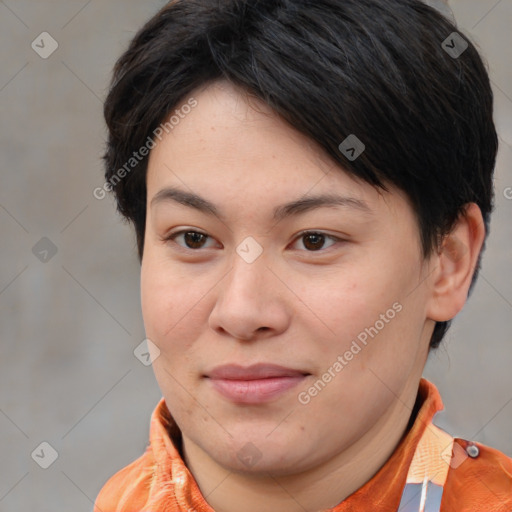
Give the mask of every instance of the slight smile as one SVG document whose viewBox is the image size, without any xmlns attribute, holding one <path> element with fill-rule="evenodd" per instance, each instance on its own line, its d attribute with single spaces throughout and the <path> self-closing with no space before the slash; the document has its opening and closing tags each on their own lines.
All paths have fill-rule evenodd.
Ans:
<svg viewBox="0 0 512 512">
<path fill-rule="evenodd" d="M 301 370 L 297 370 L 272 364 L 260 363 L 248 367 L 232 364 L 217 367 L 203 376 L 211 382 L 212 387 L 224 397 L 236 403 L 253 404 L 263 403 L 276 398 L 283 393 L 301 383 L 311 373 Z"/>
</svg>

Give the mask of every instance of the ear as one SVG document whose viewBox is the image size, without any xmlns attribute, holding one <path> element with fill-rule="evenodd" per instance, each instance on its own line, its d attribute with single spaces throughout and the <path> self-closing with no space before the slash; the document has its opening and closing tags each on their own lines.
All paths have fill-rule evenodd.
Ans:
<svg viewBox="0 0 512 512">
<path fill-rule="evenodd" d="M 427 317 L 435 321 L 448 321 L 455 317 L 464 305 L 467 299 L 469 289 L 485 237 L 485 227 L 480 208 L 474 203 L 468 203 L 463 214 L 459 218 L 452 231 L 445 237 L 437 254 L 432 260 L 433 269 L 431 279 L 432 287 L 430 300 L 427 306 Z"/>
</svg>

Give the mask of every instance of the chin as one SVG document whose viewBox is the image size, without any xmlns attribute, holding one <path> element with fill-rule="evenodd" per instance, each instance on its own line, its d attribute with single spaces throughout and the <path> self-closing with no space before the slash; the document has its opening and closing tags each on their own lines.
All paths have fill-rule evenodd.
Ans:
<svg viewBox="0 0 512 512">
<path fill-rule="evenodd" d="M 209 451 L 209 456 L 226 469 L 237 473 L 255 476 L 264 476 L 268 477 L 269 473 L 275 476 L 283 476 L 296 473 L 299 469 L 297 462 L 303 458 L 303 454 L 297 453 L 298 444 L 291 441 L 285 442 L 270 442 L 265 438 L 267 429 L 259 440 L 254 436 L 237 436 L 225 445 L 221 443 L 215 444 Z"/>
<path fill-rule="evenodd" d="M 233 461 L 231 459 L 226 467 L 231 471 L 241 474 L 254 476 L 267 477 L 271 475 L 274 477 L 279 477 L 297 473 L 299 469 L 295 462 L 280 459 L 280 454 L 273 453 L 270 459 L 263 455 L 259 460 L 250 461 L 245 459 L 246 460 L 241 461 L 237 458 Z"/>
</svg>

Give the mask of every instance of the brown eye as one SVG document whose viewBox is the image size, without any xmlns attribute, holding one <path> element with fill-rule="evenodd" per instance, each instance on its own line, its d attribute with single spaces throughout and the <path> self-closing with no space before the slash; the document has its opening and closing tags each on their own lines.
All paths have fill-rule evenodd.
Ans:
<svg viewBox="0 0 512 512">
<path fill-rule="evenodd" d="M 325 236 L 321 234 L 317 233 L 313 233 L 311 234 L 307 234 L 303 236 L 304 246 L 309 250 L 320 250 L 325 242 Z"/>
<path fill-rule="evenodd" d="M 172 241 L 181 247 L 187 249 L 200 249 L 204 248 L 205 243 L 210 237 L 203 233 L 195 231 L 189 230 L 184 230 L 172 234 L 165 238 L 165 241 L 168 242 Z M 175 241 L 182 237 L 183 242 L 177 242 Z"/>
<path fill-rule="evenodd" d="M 304 232 L 299 235 L 298 240 L 302 240 L 304 248 L 309 252 L 320 251 L 327 247 L 324 247 L 326 240 L 330 239 L 332 242 L 327 248 L 333 245 L 337 242 L 341 242 L 342 240 L 336 237 L 332 236 L 319 232 Z"/>
<path fill-rule="evenodd" d="M 189 232 L 184 233 L 184 240 L 186 244 L 189 248 L 201 248 L 204 242 L 207 237 L 204 234 L 196 232 L 191 231 Z"/>
</svg>

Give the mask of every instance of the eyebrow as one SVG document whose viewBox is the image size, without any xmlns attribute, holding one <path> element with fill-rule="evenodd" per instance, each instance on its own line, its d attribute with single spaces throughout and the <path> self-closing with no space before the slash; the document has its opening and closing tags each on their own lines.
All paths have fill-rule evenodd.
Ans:
<svg viewBox="0 0 512 512">
<path fill-rule="evenodd" d="M 353 197 L 330 194 L 320 194 L 322 195 L 308 196 L 280 205 L 274 209 L 273 220 L 277 222 L 294 215 L 298 215 L 321 207 L 340 206 L 353 208 L 369 214 L 374 213 L 365 201 Z M 182 205 L 193 208 L 208 215 L 216 216 L 222 220 L 226 219 L 218 207 L 204 198 L 194 193 L 185 191 L 174 187 L 171 187 L 162 189 L 154 195 L 149 206 L 152 208 L 159 204 L 167 202 L 175 202 Z"/>
</svg>

